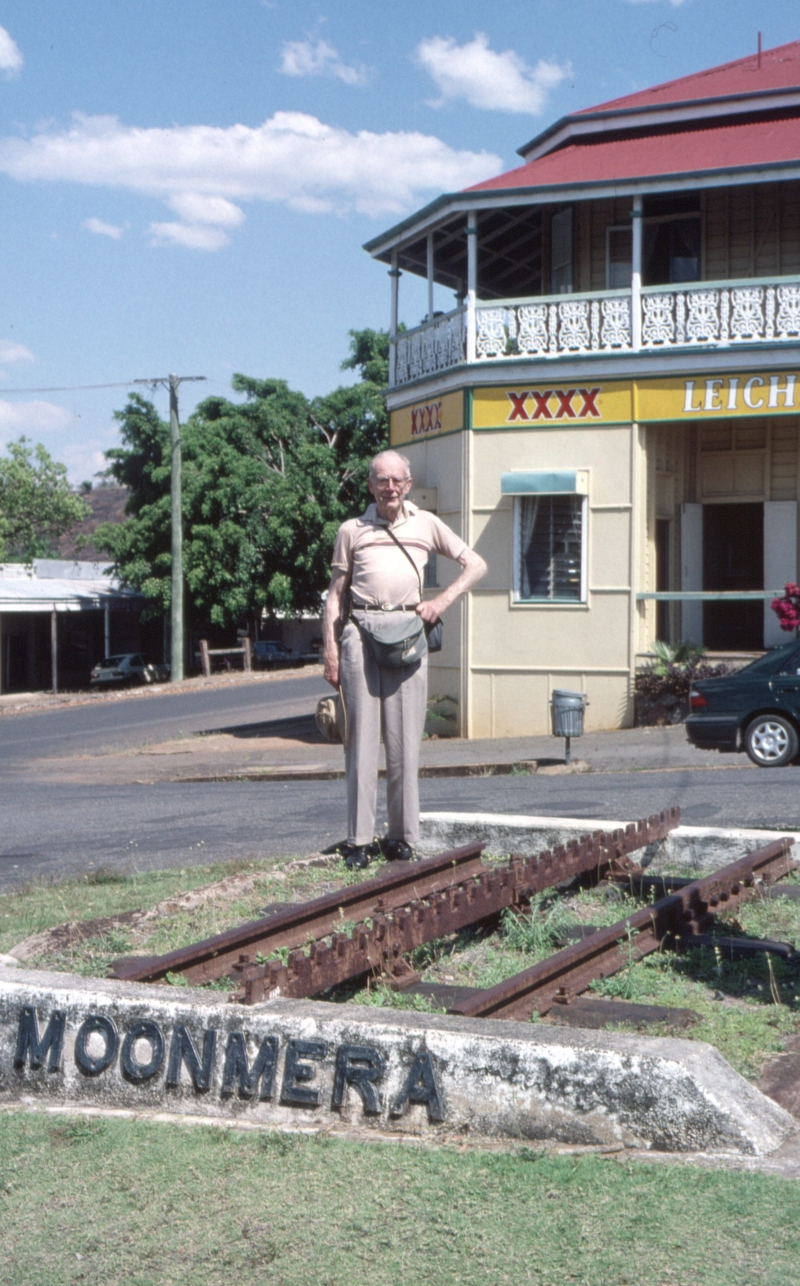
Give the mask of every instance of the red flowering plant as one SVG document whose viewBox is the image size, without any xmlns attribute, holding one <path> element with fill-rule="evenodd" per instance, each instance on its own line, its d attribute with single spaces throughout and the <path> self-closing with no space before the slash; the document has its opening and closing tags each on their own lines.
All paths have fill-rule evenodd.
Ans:
<svg viewBox="0 0 800 1286">
<path fill-rule="evenodd" d="M 787 632 L 793 631 L 797 632 L 800 626 L 800 585 L 790 582 L 785 585 L 783 597 L 772 599 L 771 606 L 778 617 L 781 629 Z"/>
</svg>

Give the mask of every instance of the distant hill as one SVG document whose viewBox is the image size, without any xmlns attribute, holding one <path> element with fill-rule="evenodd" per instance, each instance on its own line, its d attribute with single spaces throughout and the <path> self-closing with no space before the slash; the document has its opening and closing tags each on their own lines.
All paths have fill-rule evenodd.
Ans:
<svg viewBox="0 0 800 1286">
<path fill-rule="evenodd" d="M 125 506 L 129 493 L 127 488 L 114 485 L 103 485 L 86 492 L 83 497 L 91 508 L 91 512 L 82 522 L 77 524 L 61 537 L 57 544 L 58 557 L 65 559 L 77 559 L 91 561 L 103 561 L 108 559 L 108 554 L 96 548 L 92 538 L 98 526 L 104 522 L 119 523 L 125 520 Z"/>
</svg>

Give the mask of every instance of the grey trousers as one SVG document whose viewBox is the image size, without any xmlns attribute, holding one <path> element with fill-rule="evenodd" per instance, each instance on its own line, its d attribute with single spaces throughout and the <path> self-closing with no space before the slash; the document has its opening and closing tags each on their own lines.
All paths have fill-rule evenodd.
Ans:
<svg viewBox="0 0 800 1286">
<path fill-rule="evenodd" d="M 344 628 L 341 644 L 340 682 L 347 713 L 347 744 L 345 750 L 349 842 L 358 845 L 369 843 L 374 838 L 380 736 L 383 731 L 387 770 L 388 837 L 415 845 L 419 838 L 419 802 L 418 775 L 421 741 L 425 723 L 427 700 L 427 656 L 415 666 L 390 669 L 378 666 L 356 626 L 349 621 Z"/>
</svg>

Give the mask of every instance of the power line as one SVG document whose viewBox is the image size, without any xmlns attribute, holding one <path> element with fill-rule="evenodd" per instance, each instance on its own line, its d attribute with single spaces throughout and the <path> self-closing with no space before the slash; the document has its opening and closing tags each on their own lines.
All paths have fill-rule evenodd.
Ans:
<svg viewBox="0 0 800 1286">
<path fill-rule="evenodd" d="M 136 383 L 151 383 L 151 381 L 146 381 L 128 380 L 130 381 L 102 384 L 98 384 L 67 386 L 53 386 L 33 388 L 22 388 L 0 389 L 0 397 L 9 394 L 49 393 L 75 391 L 97 390 L 119 388 L 127 388 Z"/>
</svg>

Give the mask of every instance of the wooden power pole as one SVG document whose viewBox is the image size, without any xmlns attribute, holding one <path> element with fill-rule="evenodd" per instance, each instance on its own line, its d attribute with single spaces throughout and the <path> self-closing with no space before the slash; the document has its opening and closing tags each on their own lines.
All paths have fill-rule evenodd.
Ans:
<svg viewBox="0 0 800 1286">
<path fill-rule="evenodd" d="M 171 374 L 166 377 L 158 377 L 147 380 L 135 380 L 135 384 L 147 384 L 153 389 L 164 386 L 169 390 L 171 466 L 171 628 L 170 673 L 171 681 L 182 681 L 184 677 L 184 638 L 181 469 L 181 453 L 178 390 L 181 383 L 203 381 L 207 377 L 199 376 L 188 377 Z"/>
</svg>

